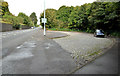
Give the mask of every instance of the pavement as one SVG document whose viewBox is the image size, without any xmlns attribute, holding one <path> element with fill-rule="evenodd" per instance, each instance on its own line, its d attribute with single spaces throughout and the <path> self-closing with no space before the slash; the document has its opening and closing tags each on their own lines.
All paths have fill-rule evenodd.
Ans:
<svg viewBox="0 0 120 76">
<path fill-rule="evenodd" d="M 113 46 L 111 47 L 113 48 L 111 48 L 104 54 L 93 61 L 87 65 L 83 67 L 74 73 L 75 74 L 118 74 L 118 68 L 119 70 L 118 65 L 118 47 L 119 49 L 118 45 L 118 41 L 115 42 L 117 43 Z"/>
<path fill-rule="evenodd" d="M 73 32 L 65 32 L 47 31 L 47 35 L 45 36 L 43 36 L 43 30 L 40 28 L 35 28 L 37 29 L 33 29 L 18 31 L 20 32 L 15 31 L 12 33 L 8 32 L 1 34 L 3 35 L 2 42 L 2 66 L 2 74 L 69 74 L 73 73 L 77 74 L 81 74 L 81 73 L 77 68 L 82 66 L 92 60 L 101 55 L 105 53 L 107 51 L 104 49 L 111 47 L 113 43 L 114 39 L 102 38 L 94 38 L 92 34 Z M 77 70 L 79 71 L 77 72 L 76 72 Z"/>
</svg>

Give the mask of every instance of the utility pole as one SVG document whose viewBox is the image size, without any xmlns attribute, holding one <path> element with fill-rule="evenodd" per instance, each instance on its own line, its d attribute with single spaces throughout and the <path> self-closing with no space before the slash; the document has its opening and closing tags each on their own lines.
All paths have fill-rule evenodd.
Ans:
<svg viewBox="0 0 120 76">
<path fill-rule="evenodd" d="M 44 36 L 46 36 L 46 31 L 45 24 L 45 20 L 44 22 Z M 45 19 L 45 0 L 44 1 L 44 21 Z"/>
</svg>

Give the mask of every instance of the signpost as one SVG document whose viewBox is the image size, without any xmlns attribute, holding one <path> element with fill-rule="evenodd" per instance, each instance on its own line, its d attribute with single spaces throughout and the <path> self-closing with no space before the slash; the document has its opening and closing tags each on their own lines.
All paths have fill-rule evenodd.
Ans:
<svg viewBox="0 0 120 76">
<path fill-rule="evenodd" d="M 47 23 L 47 18 L 42 18 L 42 23 Z"/>
<path fill-rule="evenodd" d="M 45 0 L 44 1 L 44 18 L 42 18 L 42 23 L 44 23 L 44 36 L 46 36 L 46 32 L 45 23 L 47 23 L 47 19 L 45 17 Z"/>
</svg>

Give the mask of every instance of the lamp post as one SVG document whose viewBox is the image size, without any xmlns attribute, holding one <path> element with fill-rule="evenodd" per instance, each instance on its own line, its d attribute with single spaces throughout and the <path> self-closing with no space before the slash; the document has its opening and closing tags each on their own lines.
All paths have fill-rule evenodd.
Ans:
<svg viewBox="0 0 120 76">
<path fill-rule="evenodd" d="M 45 20 L 44 22 L 44 36 L 46 36 L 46 31 L 45 24 Z M 44 1 L 44 21 L 45 19 L 45 0 Z"/>
</svg>

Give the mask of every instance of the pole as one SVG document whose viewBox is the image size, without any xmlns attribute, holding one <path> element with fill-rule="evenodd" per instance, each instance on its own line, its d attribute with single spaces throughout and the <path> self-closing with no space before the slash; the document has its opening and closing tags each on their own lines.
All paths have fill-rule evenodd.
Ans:
<svg viewBox="0 0 120 76">
<path fill-rule="evenodd" d="M 44 36 L 46 36 L 46 32 L 45 25 L 45 20 L 44 22 Z M 44 1 L 44 20 L 45 18 L 45 0 Z"/>
</svg>

